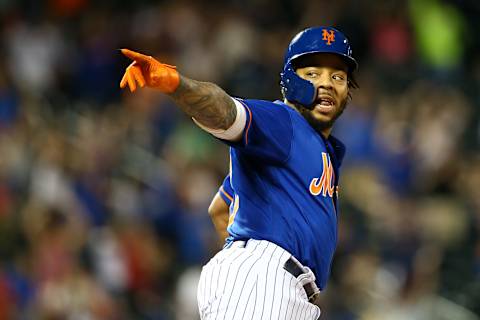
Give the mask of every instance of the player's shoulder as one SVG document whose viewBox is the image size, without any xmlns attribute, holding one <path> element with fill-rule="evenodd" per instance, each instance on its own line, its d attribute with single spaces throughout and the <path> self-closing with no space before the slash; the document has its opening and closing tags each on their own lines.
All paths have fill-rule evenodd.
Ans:
<svg viewBox="0 0 480 320">
<path fill-rule="evenodd" d="M 299 128 L 294 130 L 304 130 L 305 132 L 314 131 L 302 115 L 295 108 L 290 106 L 279 100 L 271 101 L 267 100 L 249 99 L 237 99 L 251 112 L 262 115 L 268 114 L 270 119 L 275 120 L 271 123 L 276 123 L 277 125 L 281 122 L 286 124 L 288 122 L 291 127 Z"/>
<path fill-rule="evenodd" d="M 255 119 L 255 116 L 265 117 L 275 119 L 280 122 L 286 121 L 293 124 L 293 119 L 297 116 L 298 112 L 294 108 L 290 107 L 281 101 L 279 100 L 271 101 L 267 100 L 251 99 L 238 99 L 246 108 L 248 113 L 250 113 Z"/>
<path fill-rule="evenodd" d="M 237 100 L 248 107 L 255 108 L 257 107 L 262 108 L 271 108 L 276 110 L 279 109 L 292 109 L 279 100 L 274 101 L 257 99 L 252 99 L 234 98 Z"/>
</svg>

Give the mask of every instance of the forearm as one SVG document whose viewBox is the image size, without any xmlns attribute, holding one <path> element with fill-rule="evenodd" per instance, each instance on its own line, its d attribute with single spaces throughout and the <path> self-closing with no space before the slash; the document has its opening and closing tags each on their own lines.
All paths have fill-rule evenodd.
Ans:
<svg viewBox="0 0 480 320">
<path fill-rule="evenodd" d="M 237 113 L 235 104 L 230 96 L 218 86 L 212 83 L 193 80 L 180 75 L 180 83 L 177 89 L 170 95 L 178 106 L 188 115 L 206 127 L 213 129 L 221 129 L 225 130 L 229 128 L 235 120 Z"/>
</svg>

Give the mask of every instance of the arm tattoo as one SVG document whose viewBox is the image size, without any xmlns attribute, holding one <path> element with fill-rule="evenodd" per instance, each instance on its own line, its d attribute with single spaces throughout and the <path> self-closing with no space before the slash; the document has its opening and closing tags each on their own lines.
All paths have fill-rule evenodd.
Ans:
<svg viewBox="0 0 480 320">
<path fill-rule="evenodd" d="M 197 81 L 181 76 L 179 86 L 171 96 L 177 105 L 188 115 L 194 118 L 203 125 L 212 129 L 228 129 L 233 123 L 236 117 L 236 109 L 235 104 L 230 96 L 219 87 L 213 83 Z"/>
</svg>

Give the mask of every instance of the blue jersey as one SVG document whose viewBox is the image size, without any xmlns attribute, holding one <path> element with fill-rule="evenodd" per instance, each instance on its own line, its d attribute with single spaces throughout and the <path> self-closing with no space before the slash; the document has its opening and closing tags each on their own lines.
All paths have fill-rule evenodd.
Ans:
<svg viewBox="0 0 480 320">
<path fill-rule="evenodd" d="M 346 150 L 341 142 L 331 136 L 327 139 L 315 131 L 297 111 L 279 101 L 245 100 L 238 99 L 247 111 L 247 122 L 240 142 L 229 142 L 231 163 L 230 173 L 231 185 L 234 191 L 234 200 L 230 207 L 230 219 L 228 231 L 233 240 L 241 240 L 250 238 L 270 241 L 289 251 L 303 264 L 311 268 L 317 277 L 316 282 L 321 290 L 325 287 L 337 241 L 337 188 L 340 165 Z"/>
<path fill-rule="evenodd" d="M 234 192 L 230 182 L 230 176 L 228 175 L 224 178 L 223 182 L 218 191 L 220 195 L 227 205 L 230 206 L 233 200 L 234 194 Z"/>
</svg>

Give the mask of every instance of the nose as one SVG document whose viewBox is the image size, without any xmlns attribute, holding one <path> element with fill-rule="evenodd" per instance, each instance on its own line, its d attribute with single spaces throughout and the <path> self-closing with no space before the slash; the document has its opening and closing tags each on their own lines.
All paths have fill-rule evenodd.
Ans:
<svg viewBox="0 0 480 320">
<path fill-rule="evenodd" d="M 333 86 L 332 79 L 328 73 L 324 72 L 319 76 L 321 77 L 318 77 L 317 88 L 329 89 L 333 88 Z"/>
</svg>

